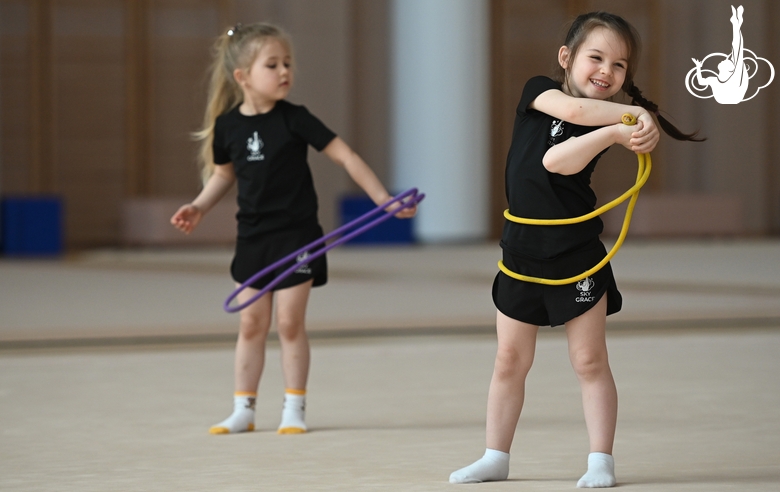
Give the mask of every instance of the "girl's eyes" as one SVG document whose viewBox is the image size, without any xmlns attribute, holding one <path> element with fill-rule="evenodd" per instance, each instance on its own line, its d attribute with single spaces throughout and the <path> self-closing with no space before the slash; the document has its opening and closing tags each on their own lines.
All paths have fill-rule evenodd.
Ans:
<svg viewBox="0 0 780 492">
<path fill-rule="evenodd" d="M 592 55 L 590 58 L 595 61 L 599 61 L 598 62 L 602 61 L 602 57 L 596 55 Z M 624 64 L 622 63 L 616 63 L 615 66 L 619 68 L 624 69 L 626 68 Z"/>
</svg>

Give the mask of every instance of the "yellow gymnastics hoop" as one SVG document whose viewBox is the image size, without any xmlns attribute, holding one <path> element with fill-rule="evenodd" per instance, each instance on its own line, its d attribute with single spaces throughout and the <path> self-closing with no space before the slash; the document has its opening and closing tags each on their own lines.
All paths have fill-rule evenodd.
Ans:
<svg viewBox="0 0 780 492">
<path fill-rule="evenodd" d="M 622 245 L 627 235 L 634 207 L 642 187 L 647 182 L 652 167 L 651 154 L 637 154 L 638 160 L 638 172 L 635 184 L 619 197 L 590 213 L 577 217 L 562 219 L 533 219 L 517 217 L 509 213 L 508 209 L 504 211 L 505 218 L 513 222 L 531 225 L 565 225 L 579 223 L 596 217 L 617 206 L 630 198 L 621 231 L 614 245 L 604 258 L 595 266 L 579 275 L 563 279 L 549 279 L 527 276 L 511 271 L 499 260 L 498 265 L 499 269 L 508 276 L 517 280 L 547 285 L 565 285 L 577 282 L 595 273 L 605 266 L 617 252 Z M 627 113 L 622 116 L 621 122 L 626 125 L 635 125 L 637 120 L 633 115 Z"/>
</svg>

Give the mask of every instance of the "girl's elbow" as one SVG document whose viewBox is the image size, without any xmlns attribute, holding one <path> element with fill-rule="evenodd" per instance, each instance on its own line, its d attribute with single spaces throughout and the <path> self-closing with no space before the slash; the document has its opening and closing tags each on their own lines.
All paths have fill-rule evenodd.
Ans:
<svg viewBox="0 0 780 492">
<path fill-rule="evenodd" d="M 552 173 L 566 176 L 576 174 L 580 170 L 573 168 L 571 163 L 564 160 L 558 160 L 554 159 L 544 158 L 542 162 L 543 166 L 548 172 Z"/>
<path fill-rule="evenodd" d="M 544 167 L 549 173 L 563 174 L 561 171 L 561 167 L 559 162 L 552 158 L 545 156 L 542 161 Z"/>
</svg>

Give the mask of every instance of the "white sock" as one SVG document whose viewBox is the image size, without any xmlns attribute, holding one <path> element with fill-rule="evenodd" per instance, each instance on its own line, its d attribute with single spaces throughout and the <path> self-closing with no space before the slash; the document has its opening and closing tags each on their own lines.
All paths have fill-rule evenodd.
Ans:
<svg viewBox="0 0 780 492">
<path fill-rule="evenodd" d="M 590 453 L 588 457 L 588 470 L 577 483 L 577 488 L 593 488 L 612 487 L 616 485 L 616 480 L 614 470 L 614 461 L 613 456 L 603 453 Z"/>
<path fill-rule="evenodd" d="M 296 434 L 305 433 L 307 429 L 305 422 L 305 390 L 287 389 L 285 394 L 281 422 L 277 431 L 280 434 Z"/>
<path fill-rule="evenodd" d="M 232 414 L 225 420 L 211 427 L 209 431 L 212 434 L 227 434 L 250 431 L 254 430 L 255 403 L 256 399 L 256 393 L 246 392 L 236 392 L 234 396 L 234 409 Z"/>
<path fill-rule="evenodd" d="M 507 479 L 509 470 L 509 454 L 501 451 L 490 449 L 486 449 L 484 456 L 472 464 L 456 471 L 451 474 L 449 480 L 450 483 L 477 483 L 489 481 L 502 481 Z"/>
</svg>

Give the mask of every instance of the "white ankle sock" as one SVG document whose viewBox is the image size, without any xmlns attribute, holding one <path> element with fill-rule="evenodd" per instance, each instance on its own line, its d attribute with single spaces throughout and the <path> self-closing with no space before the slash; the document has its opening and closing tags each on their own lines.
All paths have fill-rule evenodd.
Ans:
<svg viewBox="0 0 780 492">
<path fill-rule="evenodd" d="M 595 488 L 612 487 L 616 484 L 616 480 L 614 470 L 614 459 L 612 455 L 601 453 L 590 453 L 588 457 L 588 470 L 577 483 L 577 488 Z"/>
<path fill-rule="evenodd" d="M 305 433 L 307 429 L 305 422 L 305 390 L 287 389 L 285 395 L 281 422 L 277 431 L 280 434 L 296 434 Z"/>
<path fill-rule="evenodd" d="M 212 434 L 227 434 L 250 431 L 254 431 L 254 421 L 256 393 L 246 392 L 236 392 L 234 396 L 234 409 L 232 414 L 225 420 L 211 427 L 209 431 Z"/>
<path fill-rule="evenodd" d="M 449 479 L 450 483 L 477 483 L 489 481 L 501 481 L 507 479 L 509 470 L 509 454 L 501 451 L 490 449 L 486 449 L 484 456 L 472 464 L 456 471 L 451 474 Z"/>
</svg>

